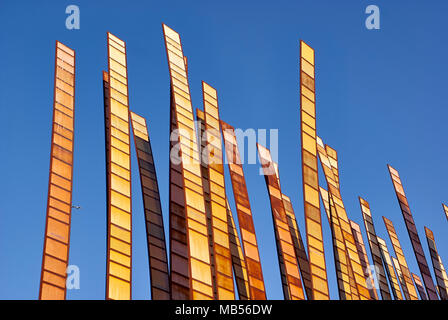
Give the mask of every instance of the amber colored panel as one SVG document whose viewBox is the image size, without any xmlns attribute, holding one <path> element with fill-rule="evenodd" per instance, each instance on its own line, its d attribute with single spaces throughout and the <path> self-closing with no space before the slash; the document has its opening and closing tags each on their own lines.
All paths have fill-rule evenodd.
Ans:
<svg viewBox="0 0 448 320">
<path fill-rule="evenodd" d="M 182 129 L 180 133 L 188 139 L 183 139 L 184 143 L 179 143 L 182 165 L 177 167 L 170 160 L 170 173 L 177 170 L 182 177 L 183 186 L 170 183 L 170 219 L 173 214 L 178 215 L 178 219 L 188 221 L 192 219 L 201 223 L 206 220 L 205 205 L 201 177 L 201 172 L 196 135 L 194 126 L 190 123 L 183 124 L 178 116 L 183 115 L 186 119 L 193 120 L 188 83 L 186 76 L 186 63 L 180 45 L 180 37 L 176 32 L 165 25 L 163 25 L 171 82 L 171 99 L 170 130 Z M 187 249 L 176 253 L 171 250 L 171 295 L 173 299 L 213 299 L 212 280 L 212 272 L 210 262 L 210 250 L 206 234 L 205 239 L 195 248 L 185 243 Z M 181 277 L 174 277 L 180 268 L 176 264 L 175 260 L 180 254 L 185 257 L 189 257 L 183 271 L 188 271 Z M 191 240 L 194 231 L 189 227 L 193 224 L 179 222 L 179 226 L 187 226 L 178 231 Z M 189 174 L 197 177 L 198 182 L 197 187 L 190 183 L 184 182 Z M 194 282 L 202 282 L 204 286 L 189 286 Z M 175 234 L 170 233 L 170 243 L 174 240 Z M 193 257 L 195 256 L 208 262 L 202 262 Z M 172 45 L 171 39 L 180 46 Z M 175 77 L 179 73 L 182 77 Z"/>
<path fill-rule="evenodd" d="M 371 214 L 370 206 L 368 202 L 359 196 L 360 204 L 368 241 L 373 262 L 377 271 L 377 277 L 379 285 L 380 292 L 383 300 L 390 300 L 392 299 L 391 295 L 387 281 L 386 274 L 392 284 L 392 291 L 394 295 L 395 299 L 401 300 L 402 299 L 400 290 L 398 285 L 398 292 L 393 284 L 393 276 L 395 276 L 393 267 L 390 263 L 390 266 L 386 265 L 383 268 L 383 259 L 381 254 L 381 250 L 376 233 Z"/>
<path fill-rule="evenodd" d="M 108 298 L 114 300 L 130 300 L 131 296 L 130 294 L 131 290 L 131 286 L 130 283 L 120 279 L 110 276 L 109 276 L 107 280 L 109 283 L 109 287 Z"/>
<path fill-rule="evenodd" d="M 60 287 L 55 286 L 48 283 L 42 283 L 41 286 L 41 291 L 40 293 L 41 299 L 50 300 L 65 300 L 65 290 L 60 288 Z"/>
<path fill-rule="evenodd" d="M 302 300 L 305 298 L 300 276 L 298 262 L 294 248 L 291 234 L 289 230 L 285 207 L 282 199 L 282 195 L 280 187 L 280 181 L 277 164 L 272 161 L 270 151 L 263 146 L 257 145 L 268 191 L 270 198 L 272 215 L 276 240 L 279 263 L 281 273 L 284 295 L 285 299 L 298 300 Z M 277 170 L 270 170 L 274 168 Z"/>
<path fill-rule="evenodd" d="M 48 237 L 46 245 L 47 253 L 55 257 L 58 257 L 64 260 L 68 260 L 68 249 L 67 245 L 49 238 Z"/>
<path fill-rule="evenodd" d="M 345 245 L 345 249 L 349 263 L 348 264 L 348 271 L 354 285 L 351 293 L 353 298 L 365 300 L 370 300 L 371 296 L 367 288 L 366 277 L 363 270 L 353 234 L 345 208 L 340 194 L 339 185 L 339 176 L 337 170 L 337 158 L 330 158 L 327 153 L 327 149 L 324 145 L 322 140 L 317 136 L 317 148 L 321 165 L 322 165 L 326 181 L 329 188 L 329 196 L 330 200 L 333 204 L 334 208 L 331 212 L 332 216 L 332 221 L 340 226 L 341 234 L 340 241 Z"/>
<path fill-rule="evenodd" d="M 397 257 L 398 267 L 398 271 L 396 267 L 397 274 L 400 270 L 403 276 L 403 283 L 402 288 L 406 296 L 406 290 L 409 296 L 409 299 L 414 300 L 418 300 L 418 296 L 409 271 L 408 265 L 403 253 L 401 245 L 399 241 L 394 227 L 392 222 L 383 216 L 383 219 L 389 236 L 391 240 L 394 251 Z"/>
<path fill-rule="evenodd" d="M 249 258 L 249 253 L 252 259 L 246 259 L 247 267 L 247 272 L 249 279 L 249 291 L 250 299 L 266 299 L 265 287 L 259 255 L 258 245 L 255 238 L 255 243 L 251 235 L 249 240 L 247 237 L 248 234 L 254 235 L 255 229 L 252 216 L 247 189 L 243 173 L 241 162 L 239 161 L 240 157 L 235 135 L 234 128 L 221 120 L 221 125 L 227 159 L 229 159 L 229 167 L 234 197 L 236 204 L 238 220 L 245 256 Z M 247 245 L 251 249 L 246 249 Z M 252 245 L 248 244 L 252 241 Z M 250 233 L 245 232 L 246 230 Z"/>
<path fill-rule="evenodd" d="M 428 265 L 421 243 L 420 239 L 416 230 L 416 226 L 412 216 L 404 190 L 397 170 L 388 165 L 389 171 L 397 197 L 408 232 L 415 256 L 418 262 L 418 266 L 421 273 L 428 297 L 431 300 L 439 300 L 438 295 L 430 273 Z"/>
<path fill-rule="evenodd" d="M 106 288 L 106 299 L 113 299 L 126 300 L 131 299 L 131 266 L 132 262 L 131 251 L 132 246 L 131 231 L 132 226 L 131 197 L 129 131 L 129 109 L 127 93 L 126 46 L 124 41 L 107 32 L 108 50 L 108 62 L 109 68 L 108 73 L 103 73 L 103 84 L 105 115 L 107 165 L 108 213 L 108 246 Z"/>
<path fill-rule="evenodd" d="M 54 93 L 52 139 L 48 200 L 47 200 L 46 227 L 43 252 L 42 265 L 43 270 L 40 284 L 39 299 L 50 300 L 65 300 L 65 279 L 68 262 L 70 226 L 71 196 L 72 183 L 73 141 L 74 92 L 75 66 L 75 54 L 73 50 L 56 41 Z"/>
</svg>

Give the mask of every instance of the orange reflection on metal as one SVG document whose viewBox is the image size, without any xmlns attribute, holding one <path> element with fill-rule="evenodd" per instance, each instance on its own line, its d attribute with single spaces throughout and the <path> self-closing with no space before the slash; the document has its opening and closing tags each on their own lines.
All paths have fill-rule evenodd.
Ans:
<svg viewBox="0 0 448 320">
<path fill-rule="evenodd" d="M 402 294 L 400 290 L 400 286 L 397 279 L 397 275 L 395 271 L 393 262 L 391 258 L 385 241 L 381 237 L 376 237 L 377 239 L 381 257 L 384 262 L 389 280 L 395 300 L 403 300 Z M 404 284 L 403 291 L 406 291 L 407 296 L 408 296 L 406 287 Z M 400 278 L 400 283 L 404 279 Z"/>
<path fill-rule="evenodd" d="M 411 273 L 416 287 L 420 296 L 421 300 L 428 300 L 425 290 L 425 289 L 421 280 L 420 277 L 419 278 L 417 274 Z"/>
<path fill-rule="evenodd" d="M 234 128 L 221 120 L 222 131 L 225 144 L 225 149 L 229 168 L 236 207 L 243 249 L 246 261 L 250 288 L 250 298 L 253 300 L 262 300 L 266 299 L 266 295 L 264 282 L 257 241 L 247 189 L 239 152 Z"/>
<path fill-rule="evenodd" d="M 413 283 L 411 274 L 410 273 L 407 262 L 404 255 L 403 251 L 394 227 L 392 222 L 383 216 L 383 219 L 388 233 L 395 253 L 396 255 L 399 267 L 397 273 L 401 272 L 403 278 L 404 284 L 404 288 L 402 284 L 402 286 L 405 297 L 409 300 L 418 300 L 417 292 Z"/>
<path fill-rule="evenodd" d="M 443 264 L 441 258 L 438 253 L 433 232 L 429 228 L 425 227 L 425 232 L 429 249 L 437 284 L 439 293 L 441 300 L 448 300 L 448 277 Z"/>
<path fill-rule="evenodd" d="M 319 196 L 318 175 L 316 143 L 316 117 L 315 94 L 315 55 L 314 50 L 304 42 L 300 40 L 300 96 L 301 124 L 301 149 L 302 171 L 302 182 L 308 253 L 309 262 L 311 271 L 311 281 L 313 289 L 313 299 L 318 300 L 329 300 L 329 294 L 323 242 Z"/>
<path fill-rule="evenodd" d="M 170 162 L 179 161 L 179 165 L 174 169 L 175 164 L 171 165 L 170 176 L 171 183 L 170 198 L 170 215 L 180 217 L 178 226 L 170 218 L 170 227 L 177 229 L 180 240 L 170 236 L 171 248 L 171 290 L 173 299 L 213 299 L 212 275 L 205 206 L 200 162 L 189 87 L 187 73 L 187 68 L 182 49 L 181 40 L 179 34 L 164 24 L 163 29 L 169 68 L 171 84 L 171 127 L 178 131 L 171 134 L 176 135 L 175 144 L 171 150 Z"/>
<path fill-rule="evenodd" d="M 398 258 L 392 257 L 392 261 L 395 268 L 395 270 L 403 291 L 403 294 L 406 300 L 418 300 L 418 298 L 414 297 L 411 299 L 408 289 L 408 285 L 405 280 L 402 272 L 401 267 L 397 259 Z"/>
<path fill-rule="evenodd" d="M 359 225 L 353 221 L 349 220 L 352 231 L 354 236 L 355 242 L 364 272 L 364 275 L 367 280 L 370 281 L 367 287 L 370 293 L 371 299 L 378 300 L 378 296 L 375 287 L 375 282 L 370 268 L 370 264 L 368 258 L 365 246 L 363 240 L 361 230 Z"/>
<path fill-rule="evenodd" d="M 404 190 L 398 171 L 388 165 L 389 172 L 402 213 L 413 249 L 417 262 L 427 293 L 429 300 L 439 300 L 437 293 L 428 265 L 421 243 L 416 227 Z"/>
<path fill-rule="evenodd" d="M 208 239 L 210 254 L 210 262 L 212 274 L 212 283 L 213 287 L 214 299 L 216 299 L 217 295 L 216 279 L 215 274 L 215 266 L 213 233 L 212 220 L 210 192 L 210 180 L 209 176 L 208 163 L 202 158 L 202 154 L 205 149 L 206 152 L 207 144 L 207 139 L 204 139 L 205 135 L 205 115 L 203 111 L 199 109 L 196 109 L 196 116 L 199 134 L 200 134 L 199 153 L 201 156 L 201 165 L 202 181 L 204 194 L 205 208 L 207 219 L 207 227 Z"/>
<path fill-rule="evenodd" d="M 339 222 L 335 215 L 335 211 L 334 204 L 328 193 L 329 192 L 320 186 L 320 194 L 332 233 L 333 249 L 333 253 L 337 279 L 339 298 L 342 300 L 357 300 L 359 297 L 356 285 L 352 279 L 353 274 L 349 265 L 346 247 L 345 244 Z"/>
<path fill-rule="evenodd" d="M 232 212 L 231 212 L 229 204 L 227 202 L 227 216 L 229 235 L 230 244 L 230 248 L 232 256 L 232 263 L 235 276 L 236 283 L 238 291 L 238 295 L 240 300 L 250 300 L 250 287 L 248 277 L 247 267 L 240 240 L 237 231 Z"/>
<path fill-rule="evenodd" d="M 153 300 L 170 300 L 170 294 L 169 275 L 164 226 L 157 178 L 150 140 L 146 120 L 142 117 L 132 112 L 130 114 L 132 125 L 135 147 L 137 155 L 145 216 L 145 220 L 151 282 L 151 296 Z"/>
<path fill-rule="evenodd" d="M 447 206 L 444 204 L 442 204 L 444 211 L 447 219 L 448 221 L 448 206 Z"/>
<path fill-rule="evenodd" d="M 305 298 L 299 273 L 298 261 L 296 256 L 285 210 L 279 181 L 279 175 L 276 166 L 272 160 L 269 150 L 262 146 L 257 144 L 259 154 L 270 199 L 272 215 L 274 224 L 278 255 L 280 264 L 280 268 L 282 272 L 282 280 L 285 299 L 296 300 L 302 300 Z"/>
<path fill-rule="evenodd" d="M 130 147 L 129 124 L 129 113 L 127 79 L 126 46 L 125 42 L 110 33 L 107 33 L 108 49 L 108 60 L 109 70 L 107 74 L 103 74 L 103 82 L 105 89 L 105 119 L 106 123 L 107 185 L 107 263 L 106 286 L 106 299 L 121 300 L 131 300 L 132 264 L 132 219 Z"/>
<path fill-rule="evenodd" d="M 311 273 L 307 254 L 297 222 L 290 198 L 283 194 L 282 193 L 282 198 L 284 205 L 287 217 L 289 228 L 292 238 L 297 257 L 304 289 L 306 293 L 308 300 L 312 300 L 312 292 Z"/>
<path fill-rule="evenodd" d="M 376 274 L 378 281 L 380 292 L 383 300 L 390 300 L 392 299 L 386 277 L 386 272 L 383 266 L 383 261 L 375 229 L 370 209 L 370 205 L 367 201 L 360 197 L 359 196 L 359 201 L 363 218 L 364 223 L 366 230 L 368 242 L 370 249 L 373 262 L 376 270 Z M 397 296 L 394 297 L 397 299 Z"/>
<path fill-rule="evenodd" d="M 72 195 L 73 155 L 74 133 L 75 51 L 56 41 L 54 91 L 52 131 L 50 166 L 46 219 L 39 297 L 42 300 L 64 300 L 66 296 L 66 272 L 69 256 Z"/>
<path fill-rule="evenodd" d="M 211 254 L 213 266 L 213 275 L 216 286 L 216 291 L 215 298 L 221 300 L 228 300 L 235 299 L 232 268 L 232 259 L 230 250 L 227 215 L 227 199 L 225 189 L 222 144 L 219 117 L 219 113 L 217 92 L 213 87 L 202 81 L 204 111 L 202 120 L 199 116 L 200 114 L 198 109 L 198 120 L 203 121 L 205 125 L 201 130 L 202 143 L 206 142 L 201 149 L 201 164 L 205 169 L 207 178 L 204 182 L 204 197 L 209 204 L 211 233 L 209 232 L 212 241 Z"/>
<path fill-rule="evenodd" d="M 344 240 L 348 257 L 349 264 L 354 277 L 360 299 L 365 300 L 370 300 L 370 294 L 367 288 L 366 280 L 359 255 L 355 244 L 355 240 L 350 226 L 348 217 L 340 194 L 339 183 L 335 178 L 333 171 L 334 167 L 332 166 L 325 147 L 321 139 L 317 136 L 317 149 L 329 190 L 330 198 L 333 201 L 335 210 L 334 211 L 335 216 L 339 221 L 342 232 L 342 236 Z"/>
</svg>

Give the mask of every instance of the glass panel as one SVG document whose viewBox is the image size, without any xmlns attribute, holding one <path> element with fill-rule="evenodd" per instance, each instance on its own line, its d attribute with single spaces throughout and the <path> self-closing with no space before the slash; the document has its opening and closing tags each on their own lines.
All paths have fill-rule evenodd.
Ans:
<svg viewBox="0 0 448 320">
<path fill-rule="evenodd" d="M 110 100 L 111 112 L 115 115 L 116 115 L 127 122 L 128 122 L 128 110 L 129 110 L 127 106 L 113 99 Z"/>
<path fill-rule="evenodd" d="M 120 151 L 119 150 L 112 147 L 111 150 L 111 161 L 123 167 L 124 168 L 129 170 L 130 168 L 130 156 L 127 154 Z"/>
<path fill-rule="evenodd" d="M 192 260 L 191 258 L 191 270 L 192 278 L 203 282 L 207 284 L 211 285 L 211 272 L 210 265 L 207 263 L 202 262 L 193 258 Z M 208 240 L 205 240 L 207 244 L 208 244 Z M 207 252 L 209 251 L 207 250 L 203 250 Z"/>
<path fill-rule="evenodd" d="M 130 231 L 124 230 L 114 225 L 111 225 L 111 227 L 110 231 L 112 236 L 128 243 L 131 243 L 131 235 Z M 112 208 L 111 212 L 112 210 L 113 215 L 119 215 L 123 216 L 124 215 L 128 215 L 129 217 L 125 218 L 130 220 L 130 214 L 115 208 Z M 130 230 L 129 227 L 126 229 Z"/>
<path fill-rule="evenodd" d="M 120 208 L 124 210 L 125 211 L 130 212 L 130 199 L 127 197 L 116 192 L 115 193 L 112 189 L 111 194 L 111 204 L 118 208 Z"/>
<path fill-rule="evenodd" d="M 68 244 L 69 234 L 69 227 L 68 225 L 58 221 L 51 218 L 48 219 L 47 228 L 47 236 L 48 236 Z"/>
<path fill-rule="evenodd" d="M 109 291 L 108 295 L 110 299 L 117 300 L 130 300 L 130 283 L 124 281 L 116 278 L 114 277 L 109 277 Z"/>
<path fill-rule="evenodd" d="M 109 273 L 125 280 L 130 281 L 130 269 L 123 266 L 117 264 L 111 261 L 109 264 Z"/>
<path fill-rule="evenodd" d="M 313 154 L 317 153 L 316 152 L 316 140 L 312 137 L 305 133 L 302 135 L 303 147 L 304 149 Z"/>
<path fill-rule="evenodd" d="M 121 65 L 126 66 L 126 55 L 122 52 L 118 50 L 114 47 L 113 46 L 109 46 L 109 56 L 113 59 L 121 64 Z"/>
<path fill-rule="evenodd" d="M 131 252 L 131 247 L 129 244 L 114 238 L 110 238 L 110 248 L 117 251 L 125 254 L 129 256 L 130 256 Z"/>
<path fill-rule="evenodd" d="M 190 229 L 189 233 L 189 237 L 190 253 L 191 257 L 198 259 L 207 263 L 210 263 L 210 259 L 209 252 L 206 248 L 208 247 L 208 239 L 206 235 L 202 234 L 201 234 Z"/>
<path fill-rule="evenodd" d="M 314 50 L 304 42 L 302 40 L 301 43 L 301 56 L 314 66 Z"/>
</svg>

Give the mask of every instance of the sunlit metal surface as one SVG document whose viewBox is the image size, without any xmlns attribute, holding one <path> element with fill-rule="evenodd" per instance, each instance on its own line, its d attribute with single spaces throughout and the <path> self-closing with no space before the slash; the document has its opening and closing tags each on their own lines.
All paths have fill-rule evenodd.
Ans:
<svg viewBox="0 0 448 320">
<path fill-rule="evenodd" d="M 402 285 L 403 290 L 405 297 L 409 300 L 418 300 L 417 292 L 413 283 L 412 277 L 409 270 L 408 265 L 406 260 L 400 243 L 394 227 L 392 221 L 388 220 L 387 218 L 383 217 L 384 222 L 392 244 L 399 266 L 397 273 L 401 272 L 404 282 L 404 286 Z"/>
<path fill-rule="evenodd" d="M 106 287 L 106 299 L 121 300 L 131 300 L 132 264 L 132 225 L 131 176 L 129 122 L 129 112 L 127 78 L 126 43 L 110 33 L 107 33 L 108 53 L 108 63 L 109 69 L 108 73 L 103 75 L 103 82 L 106 88 L 105 103 L 106 139 L 107 169 L 107 260 Z"/>
<path fill-rule="evenodd" d="M 201 130 L 201 139 L 204 144 L 201 149 L 204 196 L 206 204 L 206 209 L 209 222 L 209 242 L 211 239 L 211 254 L 213 278 L 214 282 L 215 298 L 221 300 L 230 300 L 235 299 L 235 293 L 233 280 L 232 261 L 229 239 L 227 207 L 227 201 L 224 178 L 223 156 L 217 92 L 214 88 L 202 81 L 203 101 L 204 105 L 203 120 L 199 116 L 199 109 L 198 112 L 198 120 L 203 123 Z"/>
<path fill-rule="evenodd" d="M 371 298 L 367 286 L 366 280 L 359 255 L 355 244 L 355 240 L 350 226 L 348 217 L 340 194 L 339 183 L 334 174 L 333 167 L 327 154 L 326 149 L 321 138 L 317 137 L 317 149 L 326 180 L 329 190 L 330 199 L 333 201 L 335 210 L 334 209 L 334 214 L 339 221 L 342 233 L 342 238 L 345 243 L 349 264 L 354 277 L 360 300 L 370 300 Z"/>
<path fill-rule="evenodd" d="M 364 272 L 364 275 L 368 282 L 367 287 L 370 293 L 371 298 L 374 300 L 378 300 L 378 295 L 375 288 L 375 282 L 370 268 L 370 264 L 368 258 L 365 246 L 363 240 L 361 230 L 359 225 L 353 221 L 349 220 L 352 231 L 354 236 L 355 242 Z"/>
<path fill-rule="evenodd" d="M 163 29 L 169 68 L 171 89 L 171 128 L 179 131 L 173 147 L 178 151 L 177 156 L 180 161 L 180 165 L 171 164 L 170 177 L 170 230 L 178 233 L 176 238 L 170 234 L 171 276 L 171 293 L 173 299 L 213 299 L 212 275 L 206 216 L 199 154 L 188 80 L 186 64 L 183 53 L 179 34 L 164 24 Z M 171 154 L 172 159 L 174 151 L 172 147 Z M 181 218 L 176 221 L 177 217 Z"/>
<path fill-rule="evenodd" d="M 370 249 L 372 260 L 377 271 L 376 274 L 382 299 L 385 300 L 390 300 L 392 299 L 387 281 L 385 268 L 383 266 L 383 261 L 375 229 L 372 217 L 369 203 L 365 200 L 359 196 L 359 201 L 367 236 L 368 242 Z M 398 295 L 394 295 L 395 299 L 397 299 Z M 390 273 L 390 269 L 386 271 Z M 393 272 L 393 266 L 392 269 Z M 390 275 L 389 278 L 390 281 Z"/>
<path fill-rule="evenodd" d="M 166 300 L 170 299 L 169 273 L 164 226 L 157 177 L 146 120 L 142 117 L 132 112 L 130 114 L 132 125 L 135 148 L 137 154 L 144 209 L 145 221 L 151 283 L 151 296 L 153 300 Z"/>
<path fill-rule="evenodd" d="M 238 294 L 240 300 L 250 300 L 250 289 L 247 268 L 246 262 L 243 251 L 241 246 L 241 242 L 239 238 L 235 223 L 229 204 L 227 202 L 228 228 L 229 232 L 230 248 L 232 256 L 232 264 L 235 276 L 235 281 L 237 286 Z"/>
<path fill-rule="evenodd" d="M 297 257 L 304 289 L 308 300 L 312 300 L 312 288 L 310 268 L 307 254 L 297 222 L 290 198 L 283 194 L 282 193 L 282 198 L 284 205 L 287 217 L 289 228 L 292 238 Z"/>
<path fill-rule="evenodd" d="M 64 300 L 66 296 L 66 272 L 69 256 L 72 195 L 73 160 L 74 133 L 75 81 L 75 51 L 57 41 L 56 44 L 53 113 L 49 178 L 46 218 L 42 264 L 39 294 L 39 300 Z"/>
<path fill-rule="evenodd" d="M 403 296 L 401 292 L 400 287 L 395 269 L 394 270 L 394 265 L 389 253 L 386 242 L 382 238 L 376 237 L 379 248 L 380 254 L 384 263 L 391 287 L 393 295 L 395 300 L 403 300 Z M 403 291 L 408 290 L 403 282 L 402 285 L 404 284 Z M 401 282 L 404 279 L 400 279 Z"/>
<path fill-rule="evenodd" d="M 425 289 L 421 280 L 419 276 L 413 273 L 411 273 L 416 287 L 422 301 L 423 300 L 428 300 L 425 290 Z"/>
<path fill-rule="evenodd" d="M 349 265 L 346 248 L 339 222 L 334 213 L 335 211 L 334 204 L 329 195 L 327 190 L 321 187 L 320 188 L 320 194 L 328 220 L 332 234 L 333 248 L 333 253 L 337 279 L 339 298 L 342 300 L 355 300 L 359 297 L 356 285 L 353 285 L 355 280 L 352 280 L 352 275 L 351 268 Z"/>
<path fill-rule="evenodd" d="M 441 300 L 448 300 L 448 277 L 443 264 L 440 256 L 438 253 L 433 232 L 429 228 L 425 227 L 425 232 L 428 245 L 433 266 L 434 273 L 436 278 L 436 282 L 438 286 L 438 290 Z"/>
<path fill-rule="evenodd" d="M 300 43 L 300 90 L 301 138 L 301 156 L 303 196 L 308 257 L 311 271 L 311 280 L 314 300 L 329 300 L 329 292 L 323 242 L 319 196 L 317 155 L 316 146 L 316 107 L 315 102 L 316 98 L 315 89 L 315 56 L 314 49 L 301 40 Z"/>
<path fill-rule="evenodd" d="M 431 300 L 438 300 L 437 290 L 436 290 L 428 265 L 421 243 L 415 224 L 403 187 L 398 171 L 388 165 L 389 172 L 402 213 L 413 249 L 422 278 L 424 284 L 427 292 L 428 298 Z"/>
<path fill-rule="evenodd" d="M 282 281 L 285 299 L 296 300 L 301 300 L 305 299 L 304 293 L 299 272 L 298 260 L 294 248 L 292 237 L 290 232 L 286 213 L 283 202 L 279 179 L 279 175 L 273 162 L 269 150 L 262 146 L 257 144 L 260 161 L 262 165 L 264 175 L 270 199 L 271 209 L 275 231 L 277 250 L 280 264 L 280 268 L 282 272 Z"/>
<path fill-rule="evenodd" d="M 232 185 L 241 237 L 243 251 L 246 259 L 247 269 L 249 279 L 250 291 L 250 298 L 254 300 L 262 300 L 266 299 L 265 287 L 260 259 L 259 252 L 252 215 L 242 164 L 235 134 L 234 128 L 221 120 L 222 131 L 225 144 L 225 148 Z"/>
</svg>

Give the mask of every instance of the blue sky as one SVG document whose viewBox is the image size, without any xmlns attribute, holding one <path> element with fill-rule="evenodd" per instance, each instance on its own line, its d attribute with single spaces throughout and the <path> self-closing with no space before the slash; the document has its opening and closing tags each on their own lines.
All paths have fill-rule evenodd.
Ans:
<svg viewBox="0 0 448 320">
<path fill-rule="evenodd" d="M 107 67 L 106 32 L 110 31 L 127 42 L 130 104 L 132 110 L 147 118 L 158 174 L 164 215 L 167 222 L 168 205 L 169 77 L 161 27 L 162 21 L 181 34 L 185 53 L 189 59 L 190 85 L 194 108 L 202 108 L 201 79 L 217 87 L 222 119 L 238 128 L 279 128 L 279 165 L 283 192 L 291 197 L 303 236 L 304 230 L 300 160 L 298 71 L 299 39 L 303 39 L 316 49 L 317 120 L 318 134 L 339 153 L 342 195 L 350 218 L 361 224 L 362 218 L 357 198 L 359 194 L 370 202 L 378 234 L 389 242 L 381 216 L 386 216 L 394 222 L 412 272 L 419 272 L 387 169 L 387 162 L 399 170 L 428 261 L 429 257 L 423 226 L 433 229 L 443 262 L 448 263 L 447 221 L 442 212 L 441 202 L 448 202 L 446 182 L 448 178 L 446 141 L 448 52 L 446 41 L 447 1 L 373 1 L 381 9 L 381 29 L 368 31 L 363 24 L 367 16 L 364 12 L 370 1 L 263 1 L 83 1 L 0 1 L 0 41 L 2 45 L 0 64 L 0 153 L 0 299 L 36 299 L 38 294 L 45 220 L 51 128 L 55 40 L 59 40 L 77 51 L 75 155 L 73 202 L 83 208 L 72 212 L 70 263 L 79 266 L 81 273 L 81 290 L 68 290 L 68 299 L 104 299 L 106 235 L 104 127 L 101 72 Z M 264 180 L 257 164 L 244 166 L 269 299 L 282 299 L 269 200 Z M 149 280 L 144 221 L 136 158 L 133 154 L 133 280 L 133 299 L 149 299 Z M 332 299 L 337 297 L 329 224 L 323 219 L 328 274 Z M 81 13 L 81 30 L 67 30 L 65 8 L 71 4 L 79 5 Z"/>
</svg>

